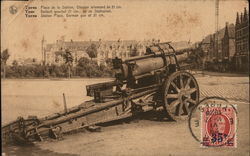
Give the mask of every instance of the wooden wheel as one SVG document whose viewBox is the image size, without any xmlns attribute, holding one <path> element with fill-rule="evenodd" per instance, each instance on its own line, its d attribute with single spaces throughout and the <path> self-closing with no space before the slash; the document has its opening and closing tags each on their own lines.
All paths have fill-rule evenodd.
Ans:
<svg viewBox="0 0 250 156">
<path fill-rule="evenodd" d="M 193 107 L 199 102 L 199 89 L 198 84 L 194 76 L 187 72 L 183 71 L 178 71 L 169 76 L 165 83 L 163 87 L 163 102 L 164 102 L 163 106 L 165 109 L 169 118 L 173 120 L 181 120 L 186 119 L 192 108 Z"/>
</svg>

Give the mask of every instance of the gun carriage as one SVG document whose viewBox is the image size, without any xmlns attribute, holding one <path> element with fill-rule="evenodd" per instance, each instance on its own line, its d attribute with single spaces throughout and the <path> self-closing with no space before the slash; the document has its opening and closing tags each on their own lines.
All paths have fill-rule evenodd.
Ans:
<svg viewBox="0 0 250 156">
<path fill-rule="evenodd" d="M 167 118 L 177 121 L 187 117 L 192 107 L 198 103 L 199 99 L 199 88 L 196 80 L 193 75 L 183 70 L 191 66 L 189 56 L 193 49 L 191 48 L 175 51 L 169 42 L 156 44 L 146 49 L 146 55 L 133 57 L 124 60 L 117 58 L 113 59 L 113 67 L 115 71 L 115 80 L 110 82 L 96 84 L 86 86 L 87 96 L 92 96 L 93 100 L 85 102 L 79 105 L 51 115 L 42 118 L 30 117 L 27 119 L 20 117 L 17 120 L 2 127 L 2 135 L 3 143 L 7 144 L 15 142 L 19 142 L 24 143 L 28 142 L 41 141 L 48 138 L 59 138 L 63 134 L 67 133 L 101 123 L 133 116 L 141 112 L 145 112 L 154 109 L 164 108 Z"/>
</svg>

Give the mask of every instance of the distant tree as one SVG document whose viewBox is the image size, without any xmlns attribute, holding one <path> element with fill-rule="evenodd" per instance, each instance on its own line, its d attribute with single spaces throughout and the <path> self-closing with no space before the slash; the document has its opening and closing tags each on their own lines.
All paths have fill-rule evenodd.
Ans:
<svg viewBox="0 0 250 156">
<path fill-rule="evenodd" d="M 72 77 L 71 76 L 71 70 L 73 63 L 73 57 L 71 53 L 67 48 L 65 52 L 63 55 L 63 56 L 65 60 L 65 64 L 67 65 L 68 69 L 68 78 Z"/>
<path fill-rule="evenodd" d="M 131 48 L 131 54 L 129 54 L 133 57 L 134 56 L 138 56 L 139 55 L 138 52 L 137 46 L 133 46 L 135 47 Z"/>
<path fill-rule="evenodd" d="M 92 43 L 86 50 L 87 53 L 91 59 L 92 61 L 92 58 L 96 58 L 97 56 L 97 46 L 96 45 Z"/>
<path fill-rule="evenodd" d="M 7 68 L 7 72 L 6 70 L 7 74 L 8 75 L 11 77 L 19 77 L 18 70 L 18 63 L 15 59 L 14 61 L 13 59 L 11 68 Z"/>
<path fill-rule="evenodd" d="M 1 62 L 3 69 L 3 78 L 7 77 L 6 76 L 6 63 L 10 55 L 9 54 L 8 49 L 6 49 L 2 52 L 1 53 Z"/>
<path fill-rule="evenodd" d="M 109 59 L 105 59 L 107 60 L 105 61 L 107 66 L 109 67 L 113 67 L 113 63 L 111 58 L 107 58 Z"/>
<path fill-rule="evenodd" d="M 88 69 L 86 68 L 90 67 L 88 65 L 90 64 L 90 60 L 88 58 L 84 57 L 83 57 L 79 59 L 76 67 L 76 71 L 78 75 L 78 76 L 85 77 L 87 76 L 86 72 Z"/>
<path fill-rule="evenodd" d="M 43 64 L 45 65 L 37 65 L 36 76 L 39 77 L 43 76 L 44 77 L 50 77 L 50 71 L 49 73 L 50 66 L 47 64 Z"/>
<path fill-rule="evenodd" d="M 109 77 L 113 75 L 112 65 L 112 59 L 108 60 L 108 64 L 107 65 L 103 65 L 103 64 L 98 65 L 97 62 L 84 57 L 83 57 L 78 60 L 78 63 L 76 67 L 76 71 L 78 75 L 78 76 L 85 77 Z"/>
<path fill-rule="evenodd" d="M 91 62 L 90 61 L 89 59 L 85 57 L 81 57 L 78 61 L 78 62 L 77 66 L 84 67 Z"/>
<path fill-rule="evenodd" d="M 18 64 L 17 60 L 13 60 L 12 65 L 13 66 L 15 67 L 19 65 Z"/>
</svg>

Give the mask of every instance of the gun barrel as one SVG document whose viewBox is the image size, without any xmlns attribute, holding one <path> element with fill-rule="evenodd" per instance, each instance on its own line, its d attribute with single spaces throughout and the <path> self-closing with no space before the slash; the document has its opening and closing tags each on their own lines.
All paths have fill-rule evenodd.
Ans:
<svg viewBox="0 0 250 156">
<path fill-rule="evenodd" d="M 167 65 L 172 63 L 171 59 L 172 59 L 174 55 L 177 59 L 178 63 L 185 62 L 188 60 L 190 53 L 195 49 L 191 48 L 192 47 L 176 50 L 174 50 L 174 48 L 168 44 L 161 44 L 147 48 L 146 53 L 145 55 L 141 56 L 132 57 L 124 60 L 120 60 L 119 64 L 116 69 L 121 69 L 122 79 L 127 79 L 131 77 L 135 77 L 146 74 L 146 73 L 150 73 L 157 70 L 160 70 L 166 67 Z"/>
</svg>

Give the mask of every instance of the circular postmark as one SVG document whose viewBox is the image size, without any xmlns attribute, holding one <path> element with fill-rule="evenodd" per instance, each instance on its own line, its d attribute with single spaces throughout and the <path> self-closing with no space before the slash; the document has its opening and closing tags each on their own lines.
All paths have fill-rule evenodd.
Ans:
<svg viewBox="0 0 250 156">
<path fill-rule="evenodd" d="M 226 99 L 219 97 L 208 97 L 200 101 L 200 103 L 193 108 L 190 113 L 188 123 L 190 131 L 195 140 L 199 141 L 202 146 L 210 147 L 227 146 L 232 147 L 236 147 L 236 136 L 237 126 L 238 122 L 237 115 L 236 105 L 230 104 Z"/>
<path fill-rule="evenodd" d="M 9 12 L 12 14 L 16 14 L 17 12 L 17 7 L 13 5 L 9 7 Z"/>
</svg>

